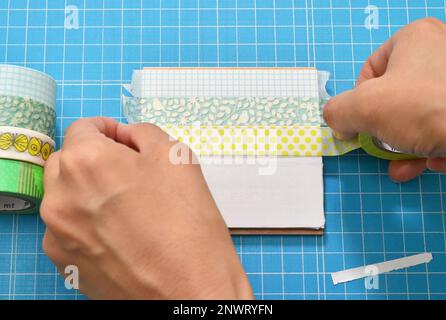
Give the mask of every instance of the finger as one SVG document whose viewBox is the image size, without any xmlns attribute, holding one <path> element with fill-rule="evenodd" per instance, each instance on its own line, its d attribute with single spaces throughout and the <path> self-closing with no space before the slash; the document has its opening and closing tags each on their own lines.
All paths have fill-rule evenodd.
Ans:
<svg viewBox="0 0 446 320">
<path fill-rule="evenodd" d="M 423 173 L 426 168 L 426 159 L 419 159 L 415 160 L 407 160 L 391 161 L 389 164 L 388 172 L 391 179 L 397 182 L 405 182 L 413 179 Z"/>
<path fill-rule="evenodd" d="M 386 71 L 389 58 L 393 49 L 394 38 L 392 37 L 383 44 L 376 50 L 373 53 L 366 61 L 363 66 L 357 79 L 356 86 L 360 85 L 362 83 L 367 80 L 382 76 Z"/>
<path fill-rule="evenodd" d="M 440 172 L 446 172 L 446 158 L 438 157 L 434 158 L 431 158 L 427 159 L 427 168 L 430 170 Z"/>
<path fill-rule="evenodd" d="M 60 151 L 57 151 L 50 156 L 45 163 L 44 170 L 44 176 L 43 180 L 44 184 L 44 189 L 47 190 L 50 186 L 54 184 L 58 177 L 60 172 Z"/>
<path fill-rule="evenodd" d="M 359 87 L 342 93 L 330 99 L 324 108 L 323 113 L 324 120 L 333 130 L 335 135 L 338 139 L 345 140 L 351 139 L 355 137 L 357 133 L 361 132 L 375 135 L 375 123 L 374 119 L 380 116 L 377 110 L 382 104 L 382 97 L 385 96 L 387 89 L 385 82 L 382 78 L 367 80 Z"/>
<path fill-rule="evenodd" d="M 115 140 L 118 122 L 113 119 L 104 117 L 94 117 L 92 118 L 85 118 L 75 121 L 66 131 L 65 135 L 64 146 L 70 145 L 80 141 L 84 138 L 88 138 L 90 136 L 101 136 L 109 138 Z"/>
<path fill-rule="evenodd" d="M 350 90 L 339 95 L 331 99 L 324 109 L 324 114 L 325 122 L 333 128 L 335 137 L 341 140 L 348 140 L 354 138 L 359 131 L 361 123 L 356 122 L 355 114 L 352 114 L 354 107 L 360 108 L 357 104 L 360 103 L 354 99 L 358 92 L 354 90 Z M 367 60 L 364 64 L 357 79 L 356 86 L 358 86 L 364 82 L 381 76 L 385 73 L 391 52 L 393 48 L 393 37 L 379 47 Z M 339 127 L 339 129 L 335 129 L 334 127 Z M 339 115 L 336 113 L 342 113 Z"/>
<path fill-rule="evenodd" d="M 144 123 L 139 124 L 129 125 L 118 125 L 115 140 L 126 145 L 141 153 L 147 153 L 154 149 L 157 144 L 164 142 L 173 141 L 168 134 L 158 127 L 152 124 Z"/>
<path fill-rule="evenodd" d="M 63 251 L 60 246 L 60 240 L 47 228 L 44 235 L 42 242 L 42 248 L 45 253 L 53 262 L 58 268 L 58 269 L 65 268 L 65 266 L 73 262 L 68 254 Z"/>
</svg>

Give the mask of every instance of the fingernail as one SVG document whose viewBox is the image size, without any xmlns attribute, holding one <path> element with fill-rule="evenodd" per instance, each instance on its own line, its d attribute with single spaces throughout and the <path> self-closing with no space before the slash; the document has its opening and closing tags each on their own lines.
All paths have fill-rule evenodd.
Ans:
<svg viewBox="0 0 446 320">
<path fill-rule="evenodd" d="M 333 130 L 333 135 L 336 139 L 341 140 L 342 140 L 341 135 L 337 132 Z"/>
<path fill-rule="evenodd" d="M 336 131 L 333 130 L 333 135 L 336 139 L 344 141 L 350 140 L 354 139 L 356 135 L 354 134 L 348 134 L 340 133 Z"/>
<path fill-rule="evenodd" d="M 426 163 L 427 168 L 432 171 L 442 172 L 446 172 L 446 158 L 438 157 L 436 158 L 429 158 Z"/>
<path fill-rule="evenodd" d="M 342 133 L 336 132 L 338 131 L 333 131 L 333 135 L 336 139 L 341 140 L 348 140 L 352 138 Z"/>
</svg>

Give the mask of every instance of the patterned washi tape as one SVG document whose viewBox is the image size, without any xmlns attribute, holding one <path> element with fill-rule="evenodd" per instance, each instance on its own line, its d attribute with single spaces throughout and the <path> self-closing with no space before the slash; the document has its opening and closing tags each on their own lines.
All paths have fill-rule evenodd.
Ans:
<svg viewBox="0 0 446 320">
<path fill-rule="evenodd" d="M 178 98 L 133 98 L 123 97 L 123 105 L 124 111 L 130 123 L 148 122 L 158 125 L 175 138 L 189 145 L 199 155 L 267 155 L 290 156 L 318 156 L 339 155 L 360 147 L 356 140 L 345 142 L 340 141 L 334 138 L 331 129 L 320 126 L 323 122 L 320 109 L 320 102 L 318 98 L 280 97 L 200 97 Z"/>
<path fill-rule="evenodd" d="M 122 100 L 125 115 L 131 123 L 146 122 L 162 125 L 174 124 L 181 125 L 192 125 L 196 123 L 203 125 L 310 125 L 318 126 L 323 122 L 318 98 L 280 97 L 226 97 L 222 98 L 210 97 L 166 98 L 134 98 L 122 96 Z"/>
<path fill-rule="evenodd" d="M 374 138 L 364 134 L 360 134 L 358 139 L 347 141 L 339 141 L 334 137 L 330 128 L 326 127 L 322 117 L 321 107 L 326 103 L 327 99 L 290 97 L 217 97 L 159 98 L 135 98 L 122 96 L 124 112 L 130 123 L 148 122 L 158 125 L 175 138 L 189 145 L 197 153 L 203 155 L 264 155 L 295 156 L 334 156 L 341 155 L 358 148 L 363 148 L 368 154 L 382 159 L 393 160 L 416 159 L 417 156 L 394 152 L 381 148 L 374 143 Z M 265 132 L 269 135 L 269 141 L 265 142 Z"/>
<path fill-rule="evenodd" d="M 23 214 L 34 213 L 38 211 L 41 200 L 43 196 L 43 167 L 26 162 L 13 160 L 0 159 L 0 171 L 1 175 L 0 184 L 0 214 L 6 213 Z"/>
<path fill-rule="evenodd" d="M 10 96 L 0 95 L 0 126 L 12 126 L 36 131 L 46 135 L 54 139 L 55 133 L 55 128 L 56 114 L 53 108 L 52 108 L 47 105 L 32 99 L 15 96 Z"/>
<path fill-rule="evenodd" d="M 56 83 L 50 76 L 38 71 L 18 66 L 8 65 L 0 65 L 0 198 L 0 213 L 33 213 L 38 211 L 40 201 L 43 196 L 43 166 L 46 160 L 54 150 L 55 123 L 56 115 L 55 111 Z"/>
<path fill-rule="evenodd" d="M 19 66 L 11 65 L 0 65 L 0 95 L 27 98 L 41 103 L 55 110 L 56 90 L 56 81 L 48 75 L 39 71 Z"/>
<path fill-rule="evenodd" d="M 168 125 L 160 127 L 166 132 L 174 138 L 186 144 L 196 153 L 203 156 L 208 155 L 249 156 L 255 155 L 260 156 L 330 156 L 343 154 L 358 148 L 359 144 L 356 140 L 348 141 L 339 141 L 333 137 L 331 129 L 326 127 L 308 126 L 294 125 L 296 126 L 185 126 Z"/>
<path fill-rule="evenodd" d="M 0 126 L 0 158 L 7 159 L 12 159 L 24 161 L 43 166 L 45 162 L 54 151 L 55 143 L 51 138 L 38 132 L 31 130 L 8 126 Z"/>
</svg>

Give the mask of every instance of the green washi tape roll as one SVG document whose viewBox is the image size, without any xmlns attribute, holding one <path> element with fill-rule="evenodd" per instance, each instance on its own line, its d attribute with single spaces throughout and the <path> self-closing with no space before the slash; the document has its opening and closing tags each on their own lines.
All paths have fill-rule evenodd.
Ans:
<svg viewBox="0 0 446 320">
<path fill-rule="evenodd" d="M 383 159 L 388 160 L 407 160 L 418 159 L 421 158 L 415 155 L 406 154 L 402 153 L 394 148 L 382 142 L 376 138 L 367 134 L 360 133 L 358 139 L 362 149 L 372 156 Z"/>
<path fill-rule="evenodd" d="M 43 168 L 37 165 L 20 161 L 5 159 L 0 159 L 0 171 L 2 174 L 0 178 L 0 214 L 6 213 L 15 214 L 25 214 L 38 212 L 43 195 Z"/>
</svg>

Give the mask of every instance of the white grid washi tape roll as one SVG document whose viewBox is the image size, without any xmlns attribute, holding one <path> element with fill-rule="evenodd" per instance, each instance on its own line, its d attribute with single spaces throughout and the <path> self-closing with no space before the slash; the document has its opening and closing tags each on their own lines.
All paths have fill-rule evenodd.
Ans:
<svg viewBox="0 0 446 320">
<path fill-rule="evenodd" d="M 0 65 L 0 94 L 10 96 L 14 96 L 28 98 L 42 103 L 54 109 L 55 108 L 56 90 L 56 83 L 53 78 L 42 72 L 20 66 L 10 65 Z"/>
</svg>

